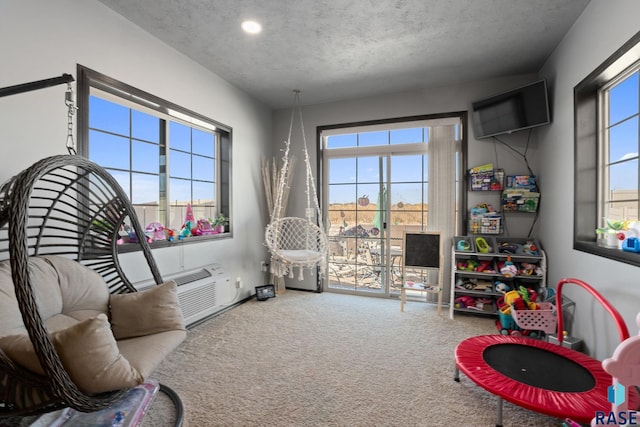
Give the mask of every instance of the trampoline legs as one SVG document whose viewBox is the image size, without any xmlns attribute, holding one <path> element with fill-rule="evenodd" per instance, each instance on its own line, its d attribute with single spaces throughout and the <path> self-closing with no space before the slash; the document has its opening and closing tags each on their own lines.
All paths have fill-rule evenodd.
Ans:
<svg viewBox="0 0 640 427">
<path fill-rule="evenodd" d="M 459 382 L 460 382 L 460 372 L 456 365 L 454 369 L 454 381 Z"/>
<path fill-rule="evenodd" d="M 503 409 L 503 399 L 499 397 L 498 396 L 497 414 L 496 427 L 502 427 Z"/>
</svg>

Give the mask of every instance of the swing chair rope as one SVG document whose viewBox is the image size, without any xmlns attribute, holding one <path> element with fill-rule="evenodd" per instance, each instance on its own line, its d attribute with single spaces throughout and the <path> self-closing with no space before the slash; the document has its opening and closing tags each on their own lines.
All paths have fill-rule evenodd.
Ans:
<svg viewBox="0 0 640 427">
<path fill-rule="evenodd" d="M 304 125 L 302 112 L 299 95 L 301 91 L 297 90 L 295 92 L 295 103 L 297 107 L 300 123 L 302 135 L 304 155 L 306 170 L 306 185 L 307 205 L 307 209 L 311 209 L 311 199 L 313 198 L 316 211 L 318 215 L 318 222 L 321 230 L 323 228 L 321 211 L 318 200 L 315 182 L 311 168 L 310 156 L 309 156 Z M 310 214 L 308 211 L 306 215 L 310 221 L 311 219 Z M 293 120 L 292 121 L 290 128 L 292 128 Z"/>
<path fill-rule="evenodd" d="M 324 260 L 328 246 L 325 232 L 322 223 L 322 216 L 315 186 L 306 139 L 300 103 L 300 90 L 294 90 L 294 105 L 292 109 L 288 138 L 285 142 L 284 154 L 281 173 L 271 220 L 266 232 L 267 245 L 272 253 L 272 258 L 277 261 L 272 263 L 273 273 L 279 276 L 289 273 L 289 277 L 294 277 L 292 268 L 296 266 L 300 268 L 299 279 L 303 279 L 302 268 L 320 265 L 320 275 L 324 274 Z M 296 109 L 299 115 L 302 134 L 306 179 L 306 191 L 307 201 L 306 220 L 301 218 L 281 218 L 284 207 L 283 197 L 289 181 L 289 154 Z M 313 221 L 312 206 L 311 201 L 312 195 L 318 216 L 319 228 Z"/>
</svg>

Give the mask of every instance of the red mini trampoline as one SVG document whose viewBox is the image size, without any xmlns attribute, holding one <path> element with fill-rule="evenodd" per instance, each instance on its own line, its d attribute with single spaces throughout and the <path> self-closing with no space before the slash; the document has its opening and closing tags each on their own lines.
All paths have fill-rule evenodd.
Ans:
<svg viewBox="0 0 640 427">
<path fill-rule="evenodd" d="M 497 426 L 502 426 L 502 399 L 525 408 L 559 418 L 568 418 L 583 423 L 590 423 L 597 411 L 610 411 L 611 405 L 607 398 L 607 389 L 612 383 L 612 377 L 603 368 L 601 362 L 577 351 L 554 344 L 520 336 L 487 335 L 469 338 L 459 343 L 455 350 L 456 370 L 454 380 L 459 381 L 460 371 L 478 385 L 498 397 Z M 576 279 L 563 279 L 557 285 L 556 306 L 561 307 L 561 293 L 564 283 L 574 283 L 586 289 L 600 302 L 615 320 L 622 342 L 629 337 L 627 328 L 619 313 L 590 286 Z M 628 404 L 632 408 L 637 407 L 640 399 L 635 388 L 629 388 Z M 562 309 L 557 309 L 557 328 L 562 331 Z"/>
</svg>

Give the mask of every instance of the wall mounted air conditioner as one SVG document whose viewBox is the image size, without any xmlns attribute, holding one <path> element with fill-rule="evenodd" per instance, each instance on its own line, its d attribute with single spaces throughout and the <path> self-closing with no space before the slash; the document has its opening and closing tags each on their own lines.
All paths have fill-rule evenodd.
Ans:
<svg viewBox="0 0 640 427">
<path fill-rule="evenodd" d="M 169 275 L 162 275 L 165 281 L 174 280 L 178 286 L 178 297 L 186 325 L 189 326 L 225 308 L 233 302 L 236 292 L 231 283 L 229 276 L 219 264 L 212 264 L 204 267 Z M 154 285 L 154 281 L 146 281 L 142 283 L 136 283 L 135 287 L 141 291 Z"/>
</svg>

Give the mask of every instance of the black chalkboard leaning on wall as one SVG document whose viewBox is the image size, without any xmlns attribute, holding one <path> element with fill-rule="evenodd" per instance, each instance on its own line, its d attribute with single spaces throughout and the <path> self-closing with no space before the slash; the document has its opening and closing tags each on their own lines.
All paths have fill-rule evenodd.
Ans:
<svg viewBox="0 0 640 427">
<path fill-rule="evenodd" d="M 403 239 L 403 265 L 407 267 L 440 268 L 441 252 L 441 241 L 439 232 L 421 231 L 423 232 L 405 232 Z"/>
</svg>

